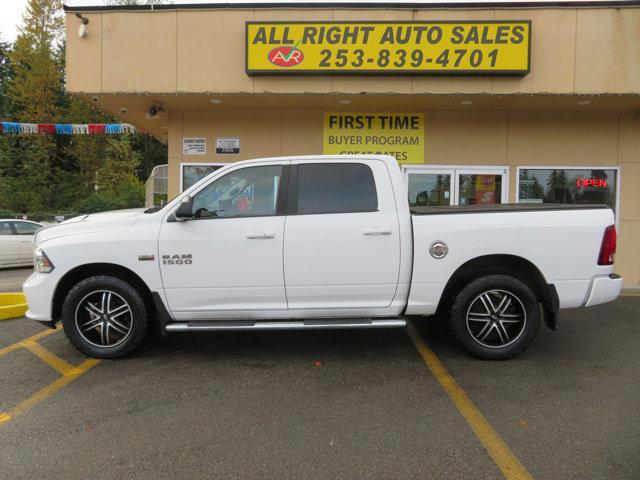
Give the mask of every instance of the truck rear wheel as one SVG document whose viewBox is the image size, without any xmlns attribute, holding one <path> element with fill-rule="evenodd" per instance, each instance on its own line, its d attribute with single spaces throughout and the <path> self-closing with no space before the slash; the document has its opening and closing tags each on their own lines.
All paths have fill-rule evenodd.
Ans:
<svg viewBox="0 0 640 480">
<path fill-rule="evenodd" d="M 480 358 L 497 360 L 510 358 L 524 351 L 534 339 L 539 329 L 541 314 L 538 300 L 531 288 L 518 279 L 505 275 L 490 275 L 475 280 L 464 287 L 456 297 L 452 307 L 450 321 L 451 331 L 464 348 Z"/>
<path fill-rule="evenodd" d="M 62 322 L 66 336 L 77 349 L 86 355 L 97 358 L 114 358 L 123 357 L 134 351 L 144 339 L 147 328 L 147 310 L 144 302 L 137 290 L 128 283 L 116 277 L 101 275 L 87 278 L 81 281 L 70 290 L 64 301 L 62 309 Z"/>
</svg>

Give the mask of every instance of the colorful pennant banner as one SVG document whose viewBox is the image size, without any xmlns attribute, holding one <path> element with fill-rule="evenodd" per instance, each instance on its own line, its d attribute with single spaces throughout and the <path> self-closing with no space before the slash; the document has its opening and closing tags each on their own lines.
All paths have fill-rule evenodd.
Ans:
<svg viewBox="0 0 640 480">
<path fill-rule="evenodd" d="M 112 134 L 135 133 L 136 129 L 132 125 L 123 123 L 103 124 L 64 124 L 42 123 L 37 124 L 33 123 L 0 122 L 0 133 L 31 134 L 41 133 L 46 134 L 72 135 L 79 134 Z"/>
</svg>

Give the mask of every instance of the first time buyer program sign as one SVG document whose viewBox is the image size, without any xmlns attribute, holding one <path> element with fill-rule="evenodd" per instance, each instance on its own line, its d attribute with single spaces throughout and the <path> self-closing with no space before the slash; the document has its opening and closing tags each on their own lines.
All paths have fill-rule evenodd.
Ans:
<svg viewBox="0 0 640 480">
<path fill-rule="evenodd" d="M 442 75 L 526 75 L 530 68 L 530 43 L 531 21 L 441 21 L 437 22 L 246 22 L 246 73 L 250 75 L 357 74 Z"/>
<path fill-rule="evenodd" d="M 324 113 L 323 138 L 323 154 L 333 155 L 338 154 L 385 154 L 394 156 L 399 163 L 424 163 L 424 113 L 343 113 Z"/>
</svg>

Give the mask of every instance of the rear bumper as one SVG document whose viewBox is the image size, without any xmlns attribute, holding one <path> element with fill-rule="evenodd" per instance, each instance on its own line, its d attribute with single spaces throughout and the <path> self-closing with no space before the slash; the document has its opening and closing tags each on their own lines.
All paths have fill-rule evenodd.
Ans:
<svg viewBox="0 0 640 480">
<path fill-rule="evenodd" d="M 623 278 L 616 274 L 611 274 L 607 276 L 597 277 L 593 280 L 586 302 L 585 302 L 584 306 L 588 307 L 612 301 L 618 297 L 621 291 L 623 283 Z"/>
</svg>

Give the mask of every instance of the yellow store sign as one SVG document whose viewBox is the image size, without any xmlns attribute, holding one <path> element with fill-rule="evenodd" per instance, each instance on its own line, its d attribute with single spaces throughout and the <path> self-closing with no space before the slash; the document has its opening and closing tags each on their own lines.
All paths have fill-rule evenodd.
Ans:
<svg viewBox="0 0 640 480">
<path fill-rule="evenodd" d="M 394 156 L 401 163 L 424 163 L 424 113 L 325 113 L 323 131 L 323 154 L 386 154 Z"/>
<path fill-rule="evenodd" d="M 530 68 L 530 21 L 485 21 L 481 22 L 442 21 L 438 22 L 250 22 L 246 22 L 246 72 L 250 75 L 357 74 L 452 75 L 526 75 Z"/>
</svg>

